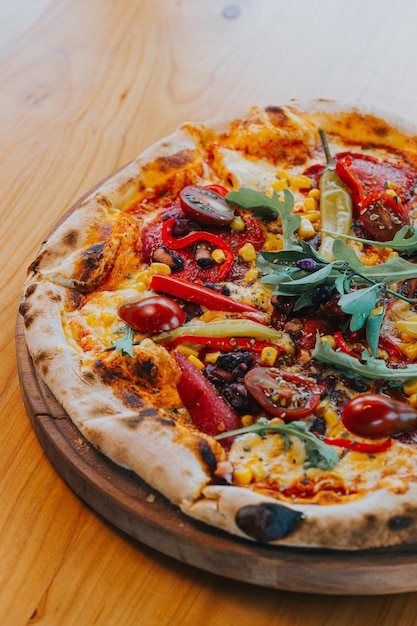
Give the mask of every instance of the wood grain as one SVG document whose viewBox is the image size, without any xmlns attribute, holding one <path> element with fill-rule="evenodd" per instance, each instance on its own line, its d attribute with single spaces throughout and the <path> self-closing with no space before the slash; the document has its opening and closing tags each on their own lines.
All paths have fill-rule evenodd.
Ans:
<svg viewBox="0 0 417 626">
<path fill-rule="evenodd" d="M 16 311 L 26 269 L 44 237 L 68 207 L 88 189 L 187 118 L 203 119 L 259 104 L 320 97 L 365 101 L 416 119 L 417 4 L 413 1 L 321 0 L 122 0 L 2 0 L 0 4 L 0 115 L 1 247 L 2 288 L 0 294 L 0 413 L 2 441 L 0 448 L 0 624 L 56 626 L 169 625 L 246 625 L 315 626 L 320 623 L 335 626 L 413 626 L 417 620 L 417 597 L 415 593 L 381 596 L 322 596 L 269 589 L 223 578 L 185 565 L 137 542 L 102 519 L 76 496 L 53 469 L 37 440 L 20 396 L 14 345 Z"/>
</svg>

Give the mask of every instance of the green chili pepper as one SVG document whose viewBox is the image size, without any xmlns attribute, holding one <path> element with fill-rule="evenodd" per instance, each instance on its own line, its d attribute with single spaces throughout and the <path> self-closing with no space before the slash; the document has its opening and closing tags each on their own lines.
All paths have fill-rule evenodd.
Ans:
<svg viewBox="0 0 417 626">
<path fill-rule="evenodd" d="M 334 256 L 332 250 L 335 236 L 328 233 L 330 232 L 345 235 L 350 234 L 352 221 L 352 197 L 347 187 L 341 180 L 336 172 L 336 167 L 334 159 L 330 152 L 326 136 L 323 130 L 319 129 L 320 136 L 326 156 L 327 166 L 321 176 L 319 185 L 320 189 L 321 235 L 321 244 L 319 250 L 319 254 L 328 261 L 334 261 Z"/>
</svg>

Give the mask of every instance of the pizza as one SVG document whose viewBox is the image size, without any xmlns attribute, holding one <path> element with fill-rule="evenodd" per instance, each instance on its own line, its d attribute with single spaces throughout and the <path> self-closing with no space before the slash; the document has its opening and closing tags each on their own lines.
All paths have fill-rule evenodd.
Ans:
<svg viewBox="0 0 417 626">
<path fill-rule="evenodd" d="M 83 436 L 112 462 L 131 470 L 187 516 L 240 538 L 275 545 L 353 550 L 415 542 L 417 531 L 417 130 L 412 124 L 369 107 L 322 100 L 252 108 L 239 116 L 184 124 L 170 136 L 161 140 L 97 187 L 67 215 L 41 247 L 29 269 L 20 306 L 28 349 L 36 370 Z"/>
</svg>

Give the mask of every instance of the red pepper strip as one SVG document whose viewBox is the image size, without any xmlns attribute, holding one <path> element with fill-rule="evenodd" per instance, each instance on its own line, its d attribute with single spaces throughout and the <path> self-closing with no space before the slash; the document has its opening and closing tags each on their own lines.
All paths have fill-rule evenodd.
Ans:
<svg viewBox="0 0 417 626">
<path fill-rule="evenodd" d="M 234 255 L 231 246 L 220 237 L 207 231 L 194 231 L 182 237 L 177 238 L 172 235 L 172 231 L 175 221 L 175 216 L 162 223 L 162 241 L 165 246 L 174 250 L 181 249 L 201 241 L 207 241 L 223 251 L 226 258 L 219 271 L 219 280 L 222 280 L 226 277 L 234 263 Z"/>
<path fill-rule="evenodd" d="M 190 335 L 182 335 L 161 344 L 166 348 L 171 349 L 182 343 L 197 345 L 202 345 L 228 352 L 236 349 L 249 350 L 256 352 L 260 352 L 266 347 L 273 347 L 277 348 L 277 346 L 271 342 L 249 338 L 235 338 L 213 337 Z"/>
<path fill-rule="evenodd" d="M 346 185 L 351 193 L 353 202 L 358 211 L 361 212 L 361 207 L 364 197 L 364 190 L 358 178 L 350 171 L 349 167 L 352 163 L 350 156 L 345 156 L 338 160 L 336 164 L 336 171 L 340 178 Z"/>
<path fill-rule="evenodd" d="M 371 454 L 385 451 L 391 447 L 392 443 L 392 439 L 388 438 L 381 442 L 374 443 L 370 443 L 354 441 L 344 438 L 323 438 L 323 442 L 327 444 L 347 449 L 354 451 L 366 453 Z"/>
<path fill-rule="evenodd" d="M 189 412 L 193 422 L 201 432 L 214 436 L 221 433 L 239 428 L 241 424 L 240 418 L 216 392 L 211 384 L 202 373 L 190 360 L 180 353 L 176 351 L 175 358 L 181 374 L 177 387 L 180 398 Z M 233 439 L 229 437 L 221 440 L 222 446 L 229 447 Z"/>
<path fill-rule="evenodd" d="M 337 331 L 333 334 L 336 343 L 336 347 L 342 352 L 346 354 L 355 358 L 358 358 L 357 354 L 354 353 L 348 346 L 341 332 L 342 331 Z"/>
<path fill-rule="evenodd" d="M 190 282 L 180 278 L 170 275 L 156 274 L 152 277 L 150 285 L 151 289 L 170 295 L 175 296 L 184 300 L 202 305 L 210 310 L 232 312 L 246 312 L 259 314 L 258 310 L 250 305 L 235 300 L 202 285 Z"/>
<path fill-rule="evenodd" d="M 393 341 L 387 337 L 381 336 L 380 335 L 378 344 L 379 348 L 386 351 L 390 357 L 401 359 L 403 360 L 408 358 L 406 356 L 399 346 Z"/>
</svg>

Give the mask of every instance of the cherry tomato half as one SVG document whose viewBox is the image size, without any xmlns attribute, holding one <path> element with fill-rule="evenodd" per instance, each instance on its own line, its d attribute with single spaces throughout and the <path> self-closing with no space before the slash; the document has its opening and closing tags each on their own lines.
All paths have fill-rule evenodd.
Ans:
<svg viewBox="0 0 417 626">
<path fill-rule="evenodd" d="M 260 367 L 255 367 L 244 376 L 244 383 L 248 391 L 264 410 L 275 417 L 279 417 L 287 421 L 304 418 L 312 413 L 316 408 L 320 399 L 320 391 L 317 385 L 306 377 L 290 372 L 282 371 L 276 368 Z"/>
<path fill-rule="evenodd" d="M 219 226 L 230 223 L 234 217 L 234 211 L 232 206 L 220 194 L 213 190 L 208 188 L 194 185 L 189 185 L 182 189 L 179 196 L 181 207 L 186 215 L 198 223 Z"/>
<path fill-rule="evenodd" d="M 403 225 L 409 224 L 409 217 L 400 200 L 384 192 L 374 192 L 366 196 L 362 203 L 360 214 L 360 219 L 364 227 L 375 240 L 381 242 L 391 240 Z"/>
<path fill-rule="evenodd" d="M 118 310 L 119 317 L 135 330 L 139 332 L 148 332 L 152 334 L 173 329 L 183 324 L 186 318 L 184 312 L 178 304 L 167 297 L 155 295 L 143 299 L 137 302 L 121 305 Z"/>
<path fill-rule="evenodd" d="M 417 427 L 417 411 L 407 404 L 386 396 L 373 394 L 363 394 L 352 398 L 345 406 L 342 413 L 342 422 L 349 431 L 356 435 L 369 438 L 380 438 L 408 431 Z"/>
</svg>

